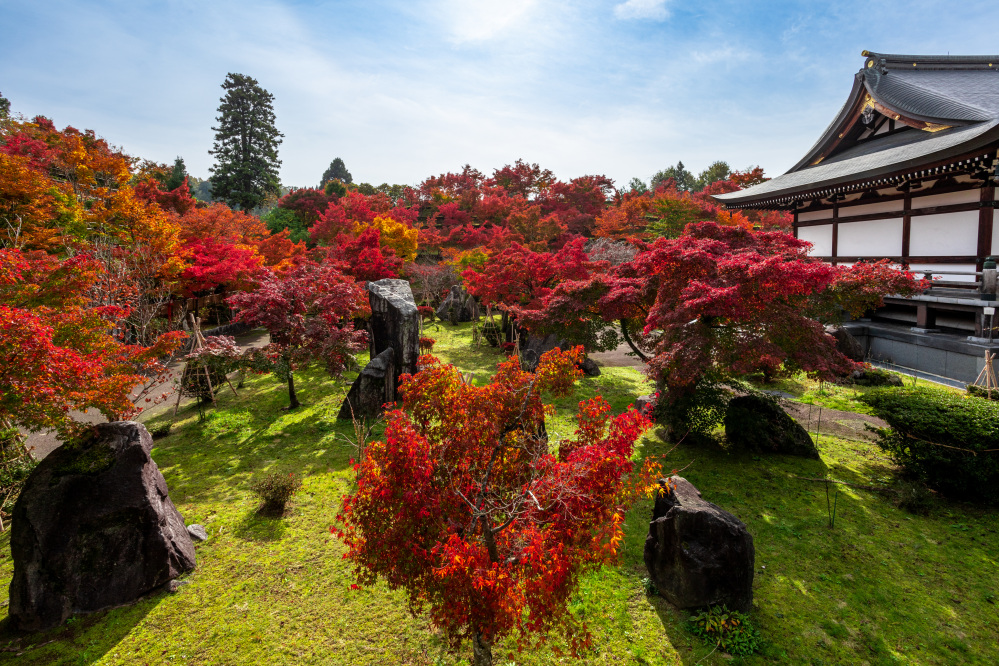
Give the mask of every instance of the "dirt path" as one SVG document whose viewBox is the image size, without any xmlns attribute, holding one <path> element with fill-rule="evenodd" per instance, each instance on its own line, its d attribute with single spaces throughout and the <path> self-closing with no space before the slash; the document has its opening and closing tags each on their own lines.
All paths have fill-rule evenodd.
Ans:
<svg viewBox="0 0 999 666">
<path fill-rule="evenodd" d="M 786 400 L 783 404 L 785 411 L 799 422 L 810 433 L 814 434 L 817 430 L 821 434 L 825 434 L 852 439 L 874 440 L 874 436 L 865 426 L 869 424 L 875 427 L 884 427 L 888 425 L 882 420 L 873 416 L 837 410 L 823 407 L 820 415 L 820 408 L 815 405 L 811 405 L 790 400 Z"/>
<path fill-rule="evenodd" d="M 623 343 L 615 349 L 605 352 L 601 352 L 589 353 L 588 356 L 600 366 L 613 367 L 634 367 L 644 371 L 645 363 L 635 356 L 629 356 L 628 353 L 633 353 L 631 348 L 627 343 Z"/>
<path fill-rule="evenodd" d="M 135 420 L 143 421 L 173 408 L 176 400 L 176 387 L 184 366 L 184 361 L 175 361 L 168 366 L 170 373 L 165 381 L 154 388 L 151 394 L 166 392 L 168 396 L 166 400 L 141 413 Z M 26 445 L 36 459 L 41 460 L 62 443 L 54 431 L 43 431 L 29 434 L 26 439 Z M 264 347 L 269 341 L 269 335 L 264 330 L 255 330 L 236 337 L 236 341 L 244 349 Z M 99 423 L 107 421 L 97 410 L 92 409 L 85 412 L 71 412 L 73 420 L 84 423 Z M 182 406 L 190 403 L 193 398 L 185 398 L 181 401 Z"/>
</svg>

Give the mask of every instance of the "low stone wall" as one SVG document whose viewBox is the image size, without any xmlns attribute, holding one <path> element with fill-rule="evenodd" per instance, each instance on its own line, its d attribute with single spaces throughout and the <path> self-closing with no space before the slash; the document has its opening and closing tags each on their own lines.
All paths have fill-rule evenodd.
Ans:
<svg viewBox="0 0 999 666">
<path fill-rule="evenodd" d="M 870 322 L 852 322 L 844 325 L 865 349 L 865 359 L 878 365 L 958 386 L 974 382 L 984 366 L 986 350 L 992 353 L 999 351 L 999 340 L 990 345 L 968 340 L 966 336 L 944 333 L 924 333 L 912 331 L 903 326 Z"/>
</svg>

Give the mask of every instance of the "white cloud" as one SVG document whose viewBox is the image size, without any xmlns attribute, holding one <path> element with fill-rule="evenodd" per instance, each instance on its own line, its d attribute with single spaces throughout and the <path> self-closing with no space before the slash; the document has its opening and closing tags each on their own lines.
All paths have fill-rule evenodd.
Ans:
<svg viewBox="0 0 999 666">
<path fill-rule="evenodd" d="M 537 0 L 443 0 L 440 7 L 444 20 L 450 31 L 452 40 L 456 43 L 486 41 L 521 23 L 537 5 Z"/>
<path fill-rule="evenodd" d="M 670 11 L 668 7 L 669 0 L 625 0 L 627 1 L 613 7 L 616 18 L 624 20 L 631 19 L 641 19 L 664 20 L 670 16 Z"/>
</svg>

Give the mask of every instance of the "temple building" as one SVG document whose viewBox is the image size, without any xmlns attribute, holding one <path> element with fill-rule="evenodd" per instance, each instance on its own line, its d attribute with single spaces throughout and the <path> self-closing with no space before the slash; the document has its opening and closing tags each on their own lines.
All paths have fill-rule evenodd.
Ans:
<svg viewBox="0 0 999 666">
<path fill-rule="evenodd" d="M 986 259 L 999 253 L 999 216 L 995 216 L 997 171 L 999 164 L 999 56 L 919 56 L 864 53 L 864 65 L 856 75 L 848 100 L 816 143 L 787 173 L 747 189 L 714 197 L 729 209 L 780 209 L 794 212 L 794 235 L 813 244 L 811 254 L 838 265 L 887 258 L 919 274 L 927 274 L 934 280 L 932 288 L 913 298 L 892 297 L 866 320 L 849 324 L 873 361 L 951 383 L 974 381 L 984 363 L 984 352 L 993 350 L 990 341 L 995 292 L 993 264 Z"/>
</svg>

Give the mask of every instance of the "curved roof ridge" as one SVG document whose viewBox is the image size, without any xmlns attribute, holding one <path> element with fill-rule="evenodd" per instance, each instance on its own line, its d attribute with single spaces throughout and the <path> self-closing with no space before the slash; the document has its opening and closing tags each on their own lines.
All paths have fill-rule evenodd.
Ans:
<svg viewBox="0 0 999 666">
<path fill-rule="evenodd" d="M 952 124 L 952 120 L 963 123 L 980 122 L 992 119 L 996 116 L 982 107 L 942 94 L 936 89 L 907 78 L 901 79 L 901 84 L 895 85 L 901 77 L 882 74 L 876 70 L 872 73 L 868 70 L 864 71 L 865 87 L 873 99 L 888 109 L 914 119 L 939 124 Z M 918 91 L 918 96 L 912 97 L 905 94 L 913 90 Z M 926 113 L 932 109 L 933 114 Z"/>
<path fill-rule="evenodd" d="M 904 69 L 909 70 L 922 68 L 927 69 L 991 69 L 999 71 L 999 55 L 926 55 L 904 54 L 885 54 L 864 50 L 860 55 L 874 60 L 876 65 L 893 69 Z"/>
</svg>

